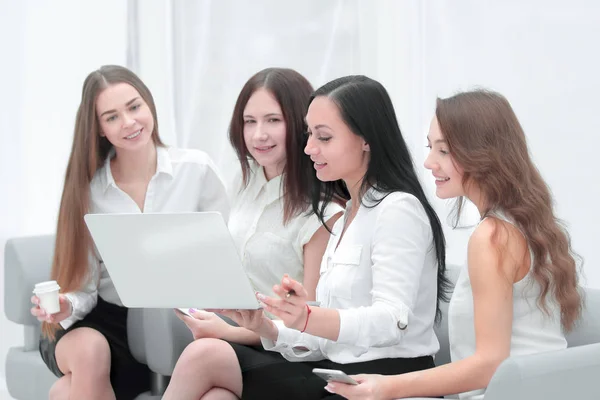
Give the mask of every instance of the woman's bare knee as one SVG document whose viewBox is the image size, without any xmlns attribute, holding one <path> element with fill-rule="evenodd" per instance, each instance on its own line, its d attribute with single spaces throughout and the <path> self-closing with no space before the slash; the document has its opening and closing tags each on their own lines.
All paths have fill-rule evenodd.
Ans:
<svg viewBox="0 0 600 400">
<path fill-rule="evenodd" d="M 101 375 L 108 375 L 110 371 L 111 356 L 109 344 L 105 337 L 99 332 L 90 328 L 79 328 L 69 332 L 63 336 L 56 346 L 56 361 L 61 371 L 66 374 L 76 371 L 96 376 Z"/>
<path fill-rule="evenodd" d="M 228 390 L 221 388 L 213 388 L 202 397 L 201 400 L 238 400 L 238 398 L 235 394 Z"/>
<path fill-rule="evenodd" d="M 211 389 L 216 387 L 223 388 L 239 397 L 241 395 L 242 383 L 241 371 L 237 357 L 233 349 L 227 342 L 217 339 L 199 339 L 188 345 L 178 360 L 168 389 L 165 398 L 196 398 L 206 395 Z"/>
<path fill-rule="evenodd" d="M 71 382 L 71 374 L 67 374 L 62 377 L 55 382 L 52 386 L 49 392 L 49 400 L 68 400 L 69 398 Z"/>
<path fill-rule="evenodd" d="M 229 347 L 226 342 L 218 339 L 210 339 L 209 338 L 196 340 L 189 344 L 181 355 L 177 363 L 188 370 L 193 370 L 197 373 L 201 370 L 211 371 L 215 366 L 211 364 L 211 360 L 219 362 L 218 361 L 220 357 L 219 351 L 223 348 L 223 344 Z"/>
</svg>

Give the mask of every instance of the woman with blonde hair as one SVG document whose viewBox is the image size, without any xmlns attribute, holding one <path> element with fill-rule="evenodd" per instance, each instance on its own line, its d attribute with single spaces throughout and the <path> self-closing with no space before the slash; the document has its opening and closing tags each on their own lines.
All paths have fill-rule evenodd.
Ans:
<svg viewBox="0 0 600 400">
<path fill-rule="evenodd" d="M 134 73 L 121 66 L 104 66 L 89 74 L 83 85 L 82 96 L 76 119 L 72 150 L 67 168 L 57 225 L 56 240 L 51 276 L 61 287 L 59 313 L 48 315 L 39 305 L 39 299 L 34 295 L 32 312 L 43 324 L 40 352 L 49 369 L 60 378 L 50 390 L 50 399 L 131 399 L 149 388 L 150 371 L 132 357 L 127 340 L 127 308 L 123 307 L 115 288 L 94 246 L 83 220 L 85 213 L 126 213 L 220 211 L 227 220 L 229 206 L 224 186 L 209 155 L 197 150 L 185 150 L 166 147 L 159 137 L 156 109 L 149 89 Z"/>
</svg>

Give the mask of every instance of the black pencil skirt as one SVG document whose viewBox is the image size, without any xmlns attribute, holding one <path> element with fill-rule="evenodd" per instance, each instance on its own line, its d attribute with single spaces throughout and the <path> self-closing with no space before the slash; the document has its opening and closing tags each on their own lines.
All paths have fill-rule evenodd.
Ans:
<svg viewBox="0 0 600 400">
<path fill-rule="evenodd" d="M 111 353 L 111 369 L 110 378 L 117 400 L 128 400 L 133 399 L 139 394 L 150 389 L 150 371 L 146 365 L 138 362 L 133 356 L 129 348 L 127 337 L 127 319 L 128 309 L 105 301 L 98 296 L 98 302 L 95 308 L 83 319 L 74 324 L 66 330 L 61 329 L 57 331 L 55 340 L 50 340 L 42 335 L 40 339 L 39 349 L 43 360 L 51 371 L 58 377 L 63 377 L 63 373 L 58 367 L 55 355 L 56 344 L 67 333 L 75 329 L 85 327 L 93 329 L 99 332 L 107 339 Z"/>
<path fill-rule="evenodd" d="M 328 392 L 324 388 L 327 383 L 321 378 L 312 373 L 313 368 L 335 369 L 344 371 L 347 375 L 362 374 L 373 374 L 392 375 L 433 368 L 434 364 L 433 357 L 429 356 L 414 358 L 388 358 L 356 363 L 341 364 L 328 360 L 312 362 L 290 362 L 276 352 L 267 351 L 258 346 L 247 346 L 234 343 L 229 343 L 233 348 L 240 364 L 243 380 L 242 400 L 279 400 L 283 399 L 290 400 L 344 399 L 342 397 Z"/>
</svg>

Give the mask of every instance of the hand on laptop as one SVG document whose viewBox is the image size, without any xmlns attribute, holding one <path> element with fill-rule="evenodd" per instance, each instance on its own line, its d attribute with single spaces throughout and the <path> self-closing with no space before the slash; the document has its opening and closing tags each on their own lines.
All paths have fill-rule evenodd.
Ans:
<svg viewBox="0 0 600 400">
<path fill-rule="evenodd" d="M 201 310 L 190 309 L 191 318 L 178 310 L 175 310 L 177 316 L 183 321 L 193 334 L 194 339 L 207 338 L 224 338 L 228 330 L 232 328 L 232 326 L 228 324 L 222 319 L 214 313 Z"/>
</svg>

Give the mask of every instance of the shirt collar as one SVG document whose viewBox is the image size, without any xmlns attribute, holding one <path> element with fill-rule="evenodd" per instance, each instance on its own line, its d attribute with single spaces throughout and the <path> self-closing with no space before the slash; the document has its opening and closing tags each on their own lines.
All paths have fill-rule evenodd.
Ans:
<svg viewBox="0 0 600 400">
<path fill-rule="evenodd" d="M 265 187 L 267 198 L 267 203 L 269 204 L 277 200 L 283 196 L 282 179 L 282 175 L 273 178 L 266 183 Z M 264 177 L 264 171 L 263 174 Z"/>
<path fill-rule="evenodd" d="M 282 175 L 275 177 L 268 181 L 267 181 L 263 167 L 251 161 L 250 178 L 247 189 L 251 199 L 256 200 L 263 190 L 264 190 L 268 204 L 282 197 L 283 193 L 283 188 L 281 187 L 282 181 Z"/>
<path fill-rule="evenodd" d="M 374 186 L 371 186 L 366 190 L 361 199 L 361 203 L 359 207 L 365 204 L 370 207 L 376 204 L 372 200 L 378 200 L 387 193 Z M 351 209 L 352 205 L 352 201 L 351 199 L 346 202 L 345 209 L 346 213 Z"/>
<path fill-rule="evenodd" d="M 157 167 L 156 174 L 163 173 L 173 177 L 173 169 L 171 159 L 167 148 L 163 146 L 156 146 L 157 156 Z M 114 146 L 110 150 L 102 168 L 104 169 L 103 179 L 102 186 L 105 192 L 111 186 L 116 186 L 112 173 L 110 160 L 114 157 L 116 152 Z"/>
<path fill-rule="evenodd" d="M 168 148 L 164 146 L 157 146 L 157 173 L 163 173 L 173 177 L 173 168 L 171 160 L 169 153 Z"/>
<path fill-rule="evenodd" d="M 110 163 L 111 159 L 113 158 L 115 154 L 115 150 L 113 146 L 109 152 L 108 156 L 105 160 L 103 168 L 104 170 L 102 186 L 104 190 L 104 192 L 111 186 L 116 186 L 115 183 L 111 170 Z"/>
</svg>

